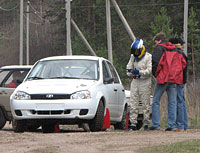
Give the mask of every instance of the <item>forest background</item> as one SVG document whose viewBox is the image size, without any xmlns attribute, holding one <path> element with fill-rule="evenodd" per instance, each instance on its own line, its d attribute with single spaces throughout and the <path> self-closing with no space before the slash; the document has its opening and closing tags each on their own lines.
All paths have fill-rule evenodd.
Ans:
<svg viewBox="0 0 200 153">
<path fill-rule="evenodd" d="M 30 17 L 29 21 L 30 25 L 30 54 L 29 63 L 33 64 L 39 59 L 50 56 L 62 55 L 66 55 L 66 35 L 65 0 L 30 0 L 30 11 L 26 12 L 26 5 L 29 0 L 24 0 L 24 42 L 23 63 L 26 64 L 26 25 L 27 13 L 29 13 Z M 183 37 L 184 11 L 184 0 L 116 0 L 123 14 L 130 26 L 135 36 L 144 40 L 147 52 L 152 53 L 155 44 L 152 39 L 155 34 L 161 31 L 165 32 L 168 38 L 177 37 Z M 71 16 L 81 30 L 95 52 L 99 56 L 108 58 L 107 45 L 106 14 L 106 0 L 73 0 L 71 4 Z M 199 87 L 200 83 L 199 79 L 200 73 L 200 0 L 189 0 L 188 38 L 188 48 L 187 52 L 188 58 L 188 72 L 187 95 L 186 99 L 189 106 L 188 110 L 191 120 L 191 126 L 194 123 L 200 127 L 199 123 L 200 105 Z M 20 0 L 0 0 L 0 66 L 8 65 L 19 64 L 19 48 L 20 26 Z M 130 81 L 126 74 L 126 65 L 130 57 L 130 46 L 132 42 L 120 19 L 111 3 L 111 18 L 112 30 L 113 52 L 113 63 L 117 70 L 126 89 L 129 89 L 131 79 Z M 73 55 L 90 55 L 90 53 L 85 45 L 73 27 L 72 28 L 72 51 Z M 163 108 L 167 108 L 167 102 L 163 102 Z M 163 111 L 162 115 L 166 117 L 166 111 Z"/>
</svg>

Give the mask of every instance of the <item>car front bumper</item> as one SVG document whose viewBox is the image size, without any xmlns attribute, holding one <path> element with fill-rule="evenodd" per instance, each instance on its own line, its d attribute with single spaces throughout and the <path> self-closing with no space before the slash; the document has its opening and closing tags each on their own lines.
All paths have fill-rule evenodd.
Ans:
<svg viewBox="0 0 200 153">
<path fill-rule="evenodd" d="M 12 99 L 11 102 L 11 108 L 12 114 L 14 119 L 18 120 L 25 119 L 86 119 L 86 120 L 94 118 L 98 105 L 99 100 L 94 98 L 92 99 L 77 99 L 57 100 L 18 100 Z"/>
</svg>

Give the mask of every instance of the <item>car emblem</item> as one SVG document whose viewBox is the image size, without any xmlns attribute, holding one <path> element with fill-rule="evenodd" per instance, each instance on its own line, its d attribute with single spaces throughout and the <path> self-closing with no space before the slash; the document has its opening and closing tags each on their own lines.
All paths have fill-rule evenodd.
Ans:
<svg viewBox="0 0 200 153">
<path fill-rule="evenodd" d="M 55 96 L 51 94 L 48 95 L 46 95 L 46 98 L 53 98 Z"/>
</svg>

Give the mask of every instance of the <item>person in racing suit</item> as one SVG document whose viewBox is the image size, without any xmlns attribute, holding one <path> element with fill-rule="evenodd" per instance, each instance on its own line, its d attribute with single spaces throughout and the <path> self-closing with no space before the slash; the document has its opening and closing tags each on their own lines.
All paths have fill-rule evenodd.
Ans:
<svg viewBox="0 0 200 153">
<path fill-rule="evenodd" d="M 132 78 L 133 78 L 131 83 L 130 90 L 131 94 L 130 95 L 130 113 L 129 118 L 131 123 L 129 127 L 129 129 L 133 130 L 137 130 L 137 127 L 138 107 L 140 101 L 144 106 L 143 114 L 144 118 L 144 130 L 148 130 L 148 126 L 150 122 L 150 99 L 151 89 L 152 69 L 152 57 L 150 53 L 146 52 L 146 51 L 143 40 L 141 39 L 137 39 L 132 43 L 131 48 L 131 56 L 127 65 L 127 75 Z"/>
</svg>

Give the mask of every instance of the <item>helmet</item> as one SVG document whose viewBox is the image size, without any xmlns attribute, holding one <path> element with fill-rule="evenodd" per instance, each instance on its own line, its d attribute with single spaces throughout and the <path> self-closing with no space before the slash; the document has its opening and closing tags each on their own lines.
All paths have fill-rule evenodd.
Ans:
<svg viewBox="0 0 200 153">
<path fill-rule="evenodd" d="M 141 58 L 145 52 L 145 50 L 144 43 L 142 39 L 137 39 L 132 43 L 131 48 L 131 54 L 132 54 L 136 57 Z"/>
</svg>

